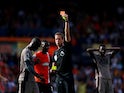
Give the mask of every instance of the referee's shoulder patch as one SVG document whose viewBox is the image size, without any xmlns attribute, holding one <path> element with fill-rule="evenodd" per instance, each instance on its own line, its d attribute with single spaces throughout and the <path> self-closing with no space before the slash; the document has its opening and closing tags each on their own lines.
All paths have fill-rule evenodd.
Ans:
<svg viewBox="0 0 124 93">
<path fill-rule="evenodd" d="M 64 56 L 65 55 L 64 51 L 61 51 L 60 54 L 60 56 Z"/>
</svg>

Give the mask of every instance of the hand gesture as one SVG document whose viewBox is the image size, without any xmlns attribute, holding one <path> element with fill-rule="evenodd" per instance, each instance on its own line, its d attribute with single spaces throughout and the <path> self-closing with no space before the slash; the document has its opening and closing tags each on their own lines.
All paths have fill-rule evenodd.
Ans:
<svg viewBox="0 0 124 93">
<path fill-rule="evenodd" d="M 34 65 L 39 64 L 40 63 L 40 59 L 35 59 L 34 63 L 35 61 Z"/>
<path fill-rule="evenodd" d="M 44 76 L 39 75 L 41 76 L 39 77 L 42 83 L 45 83 L 45 79 Z"/>
<path fill-rule="evenodd" d="M 64 21 L 68 21 L 68 15 L 64 12 L 66 11 L 60 11 L 60 14 L 62 18 Z"/>
</svg>

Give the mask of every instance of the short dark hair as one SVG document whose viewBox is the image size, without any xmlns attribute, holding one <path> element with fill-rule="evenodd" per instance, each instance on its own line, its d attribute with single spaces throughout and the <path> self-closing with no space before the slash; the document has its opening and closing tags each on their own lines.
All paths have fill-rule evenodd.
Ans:
<svg viewBox="0 0 124 93">
<path fill-rule="evenodd" d="M 50 43 L 46 40 L 42 40 L 41 42 L 41 46 L 43 43 L 44 46 L 49 47 L 50 45 Z"/>
<path fill-rule="evenodd" d="M 99 46 L 99 50 L 101 46 L 103 51 L 104 50 L 106 49 L 106 46 L 103 44 L 100 44 Z"/>
<path fill-rule="evenodd" d="M 64 38 L 64 34 L 61 32 L 56 32 L 55 35 L 61 35 L 62 37 L 63 38 Z"/>
<path fill-rule="evenodd" d="M 101 47 L 106 47 L 105 44 L 100 44 L 99 47 L 100 47 L 103 46 Z"/>
<path fill-rule="evenodd" d="M 41 44 L 41 40 L 37 37 L 35 37 L 31 40 L 32 44 L 33 44 L 37 46 L 40 46 Z"/>
</svg>

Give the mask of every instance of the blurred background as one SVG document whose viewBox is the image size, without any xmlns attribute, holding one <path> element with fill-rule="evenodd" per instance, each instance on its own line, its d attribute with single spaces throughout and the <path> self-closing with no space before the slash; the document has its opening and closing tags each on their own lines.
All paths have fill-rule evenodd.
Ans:
<svg viewBox="0 0 124 93">
<path fill-rule="evenodd" d="M 76 93 L 93 93 L 95 87 L 94 70 L 93 63 L 92 61 L 86 52 L 86 48 L 91 47 L 97 47 L 101 43 L 107 44 L 107 47 L 115 46 L 119 46 L 123 48 L 124 44 L 123 42 L 124 38 L 124 7 L 123 0 L 0 0 L 0 73 L 9 79 L 9 81 L 5 82 L 0 78 L 0 93 L 16 93 L 17 85 L 17 79 L 19 72 L 19 61 L 21 51 L 27 44 L 31 39 L 33 37 L 37 36 L 50 42 L 51 46 L 49 50 L 51 56 L 56 47 L 54 43 L 54 33 L 58 31 L 62 32 L 64 24 L 59 14 L 59 10 L 64 10 L 68 13 L 70 22 L 73 49 L 72 50 L 72 55 L 73 71 L 75 82 L 75 87 Z M 115 93 L 124 93 L 124 51 L 122 50 L 114 56 L 111 60 L 111 69 L 113 80 L 113 85 Z"/>
</svg>

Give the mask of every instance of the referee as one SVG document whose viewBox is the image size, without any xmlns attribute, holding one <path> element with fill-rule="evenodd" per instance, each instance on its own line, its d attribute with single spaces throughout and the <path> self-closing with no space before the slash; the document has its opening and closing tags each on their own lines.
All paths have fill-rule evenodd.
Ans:
<svg viewBox="0 0 124 93">
<path fill-rule="evenodd" d="M 53 70 L 51 71 L 56 70 L 55 73 L 56 71 L 56 81 L 55 79 L 57 86 L 57 93 L 75 93 L 74 86 L 74 80 L 72 70 L 71 55 L 71 39 L 69 26 L 68 15 L 64 12 L 66 11 L 62 11 L 61 14 L 61 15 L 65 22 L 65 25 L 64 34 L 60 32 L 55 33 L 55 43 L 58 48 L 54 53 L 53 58 L 52 69 Z"/>
</svg>

